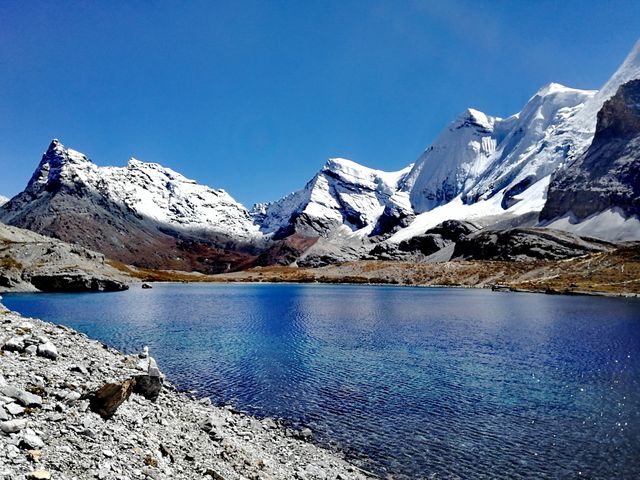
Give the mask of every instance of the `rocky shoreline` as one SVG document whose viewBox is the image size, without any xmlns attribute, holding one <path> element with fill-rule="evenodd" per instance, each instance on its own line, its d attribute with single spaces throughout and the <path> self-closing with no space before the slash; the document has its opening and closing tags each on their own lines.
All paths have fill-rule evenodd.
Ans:
<svg viewBox="0 0 640 480">
<path fill-rule="evenodd" d="M 295 432 L 272 418 L 259 419 L 237 412 L 230 408 L 213 406 L 208 398 L 192 399 L 165 381 L 156 401 L 133 391 L 108 420 L 94 411 L 93 399 L 97 391 L 106 384 L 147 376 L 153 363 L 145 354 L 128 356 L 69 328 L 35 319 L 26 318 L 0 305 L 0 458 L 0 479 L 103 479 L 108 480 L 159 479 L 365 479 L 373 476 L 346 461 L 340 454 L 323 449 L 309 442 L 314 433 L 307 429 Z"/>
</svg>

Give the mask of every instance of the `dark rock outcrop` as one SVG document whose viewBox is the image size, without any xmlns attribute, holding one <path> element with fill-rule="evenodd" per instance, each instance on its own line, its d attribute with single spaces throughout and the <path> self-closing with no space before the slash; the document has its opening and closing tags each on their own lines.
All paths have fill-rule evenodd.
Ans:
<svg viewBox="0 0 640 480">
<path fill-rule="evenodd" d="M 616 94 L 604 104 L 598 114 L 596 132 L 592 143 L 584 155 L 565 168 L 559 169 L 552 178 L 548 192 L 547 201 L 540 215 L 540 220 L 550 220 L 569 215 L 578 221 L 613 207 L 619 208 L 627 215 L 640 215 L 640 80 L 633 80 L 621 86 Z"/>
<path fill-rule="evenodd" d="M 415 214 L 411 213 L 406 210 L 401 208 L 396 205 L 386 205 L 382 214 L 378 219 L 376 224 L 370 236 L 376 236 L 387 235 L 395 232 L 402 228 L 407 227 L 415 218 Z"/>
<path fill-rule="evenodd" d="M 596 239 L 584 237 L 561 231 L 541 228 L 517 228 L 506 230 L 483 230 L 460 239 L 454 247 L 453 258 L 470 260 L 490 260 L 513 261 L 542 260 L 559 260 L 612 249 L 614 244 Z"/>
<path fill-rule="evenodd" d="M 153 402 L 155 402 L 159 396 L 163 385 L 163 381 L 161 376 L 143 375 L 139 375 L 134 378 L 135 382 L 133 393 L 141 395 Z"/>
<path fill-rule="evenodd" d="M 404 240 L 397 244 L 385 243 L 381 243 L 375 246 L 369 253 L 372 258 L 383 260 L 408 260 L 416 255 L 429 256 L 456 242 L 477 231 L 479 227 L 471 222 L 455 220 L 447 220 L 428 230 L 423 234 Z"/>
<path fill-rule="evenodd" d="M 95 277 L 83 272 L 77 272 L 73 273 L 36 274 L 29 279 L 33 285 L 41 291 L 46 292 L 110 292 L 127 290 L 129 288 L 127 284 L 116 280 L 105 278 Z"/>
<path fill-rule="evenodd" d="M 428 230 L 423 234 L 404 241 L 400 242 L 398 246 L 399 250 L 406 252 L 418 252 L 426 255 L 430 255 L 451 244 L 459 241 L 474 232 L 478 231 L 479 227 L 470 222 L 455 220 L 448 220 Z"/>
</svg>

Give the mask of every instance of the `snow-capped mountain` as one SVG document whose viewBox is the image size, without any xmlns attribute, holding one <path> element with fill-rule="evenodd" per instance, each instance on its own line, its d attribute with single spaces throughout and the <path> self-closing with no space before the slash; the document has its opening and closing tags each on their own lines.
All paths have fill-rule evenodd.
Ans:
<svg viewBox="0 0 640 480">
<path fill-rule="evenodd" d="M 63 187 L 72 190 L 82 189 L 100 198 L 102 202 L 108 202 L 119 206 L 139 218 L 185 230 L 203 230 L 231 235 L 240 240 L 252 239 L 259 231 L 252 222 L 246 209 L 223 190 L 215 190 L 191 180 L 172 170 L 153 163 L 147 163 L 131 158 L 126 167 L 99 167 L 88 159 L 84 154 L 63 146 L 58 140 L 54 139 L 23 193 L 14 198 L 2 213 L 2 218 L 9 223 L 23 212 L 22 203 L 26 201 L 31 205 L 38 200 L 42 201 L 53 192 L 57 192 Z"/>
<path fill-rule="evenodd" d="M 0 195 L 0 206 L 1 206 L 8 202 L 9 200 L 10 199 L 4 196 Z"/>
<path fill-rule="evenodd" d="M 335 237 L 386 233 L 387 225 L 384 220 L 393 219 L 394 225 L 412 214 L 408 193 L 400 191 L 411 166 L 396 172 L 387 172 L 371 169 L 346 159 L 336 158 L 329 160 L 319 172 L 302 189 L 271 203 L 255 205 L 251 212 L 264 234 L 272 234 L 277 238 L 296 232 L 309 236 Z"/>
<path fill-rule="evenodd" d="M 475 110 L 469 109 L 458 117 L 436 140 L 417 161 L 405 184 L 410 193 L 411 203 L 418 214 L 448 203 L 458 197 L 467 205 L 489 198 L 502 191 L 502 203 L 504 210 L 517 202 L 515 196 L 523 192 L 532 185 L 551 174 L 558 165 L 582 150 L 588 138 L 571 128 L 571 122 L 584 106 L 586 101 L 594 97 L 597 92 L 572 89 L 553 83 L 544 87 L 534 95 L 520 112 L 505 119 L 489 116 Z"/>
<path fill-rule="evenodd" d="M 226 255 L 225 249 L 232 252 L 245 250 L 260 240 L 262 236 L 246 209 L 223 190 L 215 190 L 192 181 L 172 170 L 159 165 L 131 159 L 125 167 L 99 167 L 79 152 L 65 147 L 55 139 L 48 148 L 25 190 L 0 208 L 0 221 L 55 237 L 109 254 L 113 258 L 145 266 L 159 266 L 191 264 L 209 264 L 212 270 L 229 268 L 228 261 L 223 259 L 221 267 L 215 259 Z"/>
<path fill-rule="evenodd" d="M 332 158 L 303 188 L 272 203 L 258 204 L 250 212 L 225 192 L 200 185 L 165 167 L 132 159 L 125 167 L 98 167 L 84 155 L 53 141 L 24 191 L 0 207 L 0 221 L 97 250 L 114 259 L 140 266 L 216 272 L 253 266 L 296 261 L 317 265 L 333 261 L 361 258 L 372 250 L 373 243 L 384 242 L 379 251 L 388 251 L 446 221 L 463 220 L 498 231 L 512 226 L 548 226 L 613 240 L 640 239 L 637 164 L 638 140 L 627 133 L 636 127 L 638 86 L 630 80 L 640 79 L 640 41 L 622 65 L 600 91 L 579 90 L 552 83 L 538 90 L 519 113 L 501 119 L 470 108 L 457 117 L 411 166 L 396 172 L 375 170 L 345 159 Z"/>
<path fill-rule="evenodd" d="M 620 87 L 615 95 L 607 101 L 599 112 L 595 136 L 588 150 L 575 161 L 554 173 L 547 195 L 547 201 L 540 217 L 554 227 L 581 232 L 588 228 L 603 235 L 608 231 L 611 238 L 617 234 L 619 239 L 633 237 L 633 233 L 627 230 L 639 227 L 637 219 L 640 215 L 640 80 L 631 80 Z"/>
<path fill-rule="evenodd" d="M 505 119 L 489 116 L 475 110 L 469 110 L 457 118 L 420 157 L 404 183 L 404 190 L 409 192 L 412 206 L 418 215 L 411 225 L 395 234 L 389 241 L 399 242 L 415 236 L 447 219 L 472 220 L 483 225 L 517 223 L 535 225 L 546 200 L 547 188 L 552 174 L 579 159 L 592 142 L 595 133 L 597 113 L 622 84 L 631 79 L 640 78 L 640 42 L 638 42 L 623 64 L 600 91 L 578 90 L 551 83 L 534 95 L 520 112 Z"/>
</svg>

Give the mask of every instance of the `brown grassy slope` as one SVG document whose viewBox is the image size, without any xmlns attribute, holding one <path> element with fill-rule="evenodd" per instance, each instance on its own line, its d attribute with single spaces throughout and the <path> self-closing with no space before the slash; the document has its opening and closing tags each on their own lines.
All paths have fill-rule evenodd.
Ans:
<svg viewBox="0 0 640 480">
<path fill-rule="evenodd" d="M 457 261 L 437 263 L 424 263 L 385 261 L 365 261 L 349 262 L 317 268 L 296 268 L 280 266 L 260 267 L 238 272 L 214 275 L 134 268 L 111 261 L 111 265 L 138 279 L 146 281 L 233 282 L 284 282 L 357 283 L 402 284 L 408 285 L 488 287 L 498 284 L 517 289 L 568 293 L 575 292 L 640 294 L 640 242 L 624 246 L 609 252 L 599 253 L 568 260 L 556 261 L 510 262 L 502 261 Z"/>
</svg>

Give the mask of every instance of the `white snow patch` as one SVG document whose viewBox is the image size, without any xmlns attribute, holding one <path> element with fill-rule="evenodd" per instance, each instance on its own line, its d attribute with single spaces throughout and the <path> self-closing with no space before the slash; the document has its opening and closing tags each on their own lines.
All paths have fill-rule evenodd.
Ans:
<svg viewBox="0 0 640 480">
<path fill-rule="evenodd" d="M 546 227 L 558 229 L 571 232 L 579 235 L 590 236 L 611 241 L 617 241 L 640 240 L 640 219 L 636 216 L 631 216 L 627 217 L 622 210 L 616 207 L 591 216 L 579 223 L 572 215 L 568 215 L 545 224 Z"/>
<path fill-rule="evenodd" d="M 397 243 L 423 233 L 427 230 L 447 220 L 465 220 L 482 224 L 485 219 L 494 219 L 498 216 L 518 216 L 533 212 L 538 212 L 542 210 L 546 199 L 546 193 L 550 180 L 550 176 L 546 176 L 519 195 L 514 197 L 519 200 L 516 204 L 505 210 L 501 205 L 502 194 L 471 204 L 464 204 L 460 195 L 450 202 L 419 215 L 415 219 L 409 226 L 399 231 L 387 240 L 392 243 Z"/>
</svg>

